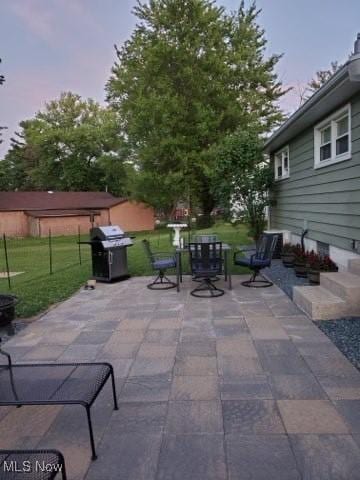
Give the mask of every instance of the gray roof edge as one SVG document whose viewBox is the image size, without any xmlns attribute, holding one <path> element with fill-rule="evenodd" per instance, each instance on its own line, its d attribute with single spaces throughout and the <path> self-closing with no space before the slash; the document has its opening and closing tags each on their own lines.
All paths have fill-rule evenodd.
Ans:
<svg viewBox="0 0 360 480">
<path fill-rule="evenodd" d="M 316 92 L 283 123 L 266 141 L 264 146 L 265 150 L 269 150 L 272 142 L 278 138 L 288 127 L 292 125 L 301 117 L 308 111 L 312 108 L 321 100 L 331 92 L 335 92 L 336 88 L 337 87 L 343 84 L 344 80 L 347 80 L 349 76 L 348 68 L 350 61 L 347 61 L 341 69 L 337 72 Z"/>
</svg>

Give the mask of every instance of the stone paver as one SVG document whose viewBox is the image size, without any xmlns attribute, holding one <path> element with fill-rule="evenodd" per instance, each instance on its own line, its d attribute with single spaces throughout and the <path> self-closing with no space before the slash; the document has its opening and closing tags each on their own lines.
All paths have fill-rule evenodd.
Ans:
<svg viewBox="0 0 360 480">
<path fill-rule="evenodd" d="M 291 449 L 289 440 L 286 435 L 248 435 L 230 434 L 226 436 L 226 443 L 229 473 L 229 479 L 234 480 L 252 479 L 261 480 L 301 480 L 294 456 Z"/>
<path fill-rule="evenodd" d="M 284 433 L 284 428 L 279 414 L 275 402 L 271 400 L 254 400 L 222 401 L 225 433 L 258 434 L 277 434 Z"/>
<path fill-rule="evenodd" d="M 275 286 L 265 289 L 249 289 L 240 285 L 244 277 L 234 275 L 232 291 L 217 299 L 198 299 L 189 295 L 191 280 L 186 277 L 179 293 L 174 290 L 155 292 L 147 289 L 148 278 L 136 278 L 113 284 L 98 284 L 94 291 L 81 291 L 40 318 L 7 342 L 6 349 L 13 354 L 16 361 L 109 361 L 114 365 L 119 411 L 113 410 L 110 384 L 105 388 L 92 407 L 94 432 L 98 455 L 96 462 L 91 462 L 86 416 L 83 408 L 79 406 L 0 408 L 0 448 L 57 448 L 65 454 L 70 480 L 112 480 L 116 478 L 130 480 L 270 480 L 360 480 L 360 374 L 317 327 Z"/>
<path fill-rule="evenodd" d="M 225 458 L 223 439 L 223 435 L 211 435 L 166 435 L 163 441 L 158 469 L 157 480 L 183 480 L 187 479 L 196 480 L 226 480 L 227 476 Z"/>
<path fill-rule="evenodd" d="M 298 466 L 304 480 L 360 480 L 360 463 L 359 450 L 353 439 L 348 435 L 291 435 L 291 442 Z"/>
<path fill-rule="evenodd" d="M 288 433 L 296 433 L 301 434 L 310 433 L 323 434 L 330 433 L 345 434 L 350 432 L 343 418 L 338 413 L 333 405 L 329 401 L 323 400 L 279 400 L 277 403 L 286 429 Z"/>
</svg>

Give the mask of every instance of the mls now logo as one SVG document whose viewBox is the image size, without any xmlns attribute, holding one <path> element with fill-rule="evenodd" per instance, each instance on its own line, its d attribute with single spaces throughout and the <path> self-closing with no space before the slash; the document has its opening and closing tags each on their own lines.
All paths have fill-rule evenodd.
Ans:
<svg viewBox="0 0 360 480">
<path fill-rule="evenodd" d="M 53 472 L 53 473 L 62 471 L 62 465 L 55 463 L 48 463 L 44 461 L 37 461 L 33 462 L 29 461 L 18 462 L 14 460 L 10 461 L 3 461 L 3 468 L 4 472 L 20 472 L 24 473 L 35 472 L 44 472 L 49 473 Z"/>
</svg>

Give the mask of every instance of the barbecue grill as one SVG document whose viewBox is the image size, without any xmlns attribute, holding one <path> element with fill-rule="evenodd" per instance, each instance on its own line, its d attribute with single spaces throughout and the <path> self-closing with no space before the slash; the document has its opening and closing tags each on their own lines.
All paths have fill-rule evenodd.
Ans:
<svg viewBox="0 0 360 480">
<path fill-rule="evenodd" d="M 103 226 L 101 227 L 95 227 L 90 229 L 90 241 L 81 243 L 86 243 L 91 245 L 93 276 L 95 280 L 109 282 L 118 279 L 124 279 L 129 277 L 127 261 L 127 247 L 132 246 L 133 244 L 131 237 L 122 231 L 119 226 Z"/>
</svg>

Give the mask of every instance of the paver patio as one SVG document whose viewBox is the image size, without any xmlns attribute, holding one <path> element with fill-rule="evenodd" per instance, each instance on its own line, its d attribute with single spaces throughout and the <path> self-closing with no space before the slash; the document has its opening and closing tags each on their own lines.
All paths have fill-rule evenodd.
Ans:
<svg viewBox="0 0 360 480">
<path fill-rule="evenodd" d="M 185 279 L 181 291 L 154 292 L 147 289 L 148 278 L 134 278 L 118 284 L 98 284 L 95 291 L 81 291 L 46 314 L 6 343 L 6 348 L 16 361 L 109 361 L 114 365 L 120 409 L 113 412 L 110 384 L 106 387 L 93 406 L 93 423 L 99 459 L 91 463 L 86 418 L 82 408 L 76 406 L 0 408 L 0 448 L 57 448 L 64 453 L 70 479 L 103 480 L 245 480 L 360 480 L 360 374 L 317 327 L 299 311 L 284 293 L 275 286 L 265 289 L 248 289 L 239 284 L 244 277 L 234 276 L 232 291 L 216 299 L 200 299 L 190 296 L 190 279 Z"/>
</svg>

